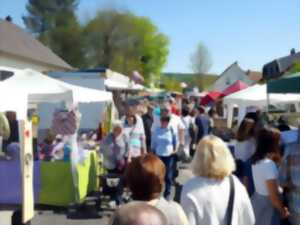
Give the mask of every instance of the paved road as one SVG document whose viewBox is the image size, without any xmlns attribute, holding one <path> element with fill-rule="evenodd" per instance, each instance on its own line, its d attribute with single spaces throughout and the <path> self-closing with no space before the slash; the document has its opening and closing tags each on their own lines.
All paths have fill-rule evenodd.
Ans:
<svg viewBox="0 0 300 225">
<path fill-rule="evenodd" d="M 44 211 L 42 212 L 37 212 L 31 224 L 34 225 L 83 225 L 81 224 L 88 225 L 107 225 L 112 212 L 105 211 L 101 213 L 102 217 L 103 218 L 93 219 L 68 219 L 65 213 L 54 213 L 51 211 Z M 191 178 L 191 174 L 190 170 L 188 170 L 186 166 L 182 167 L 181 167 L 179 175 L 177 179 L 178 183 L 183 184 L 190 176 Z M 10 225 L 10 219 L 11 213 L 9 212 L 0 212 L 0 225 Z M 173 188 L 173 195 L 175 195 L 175 188 Z"/>
</svg>

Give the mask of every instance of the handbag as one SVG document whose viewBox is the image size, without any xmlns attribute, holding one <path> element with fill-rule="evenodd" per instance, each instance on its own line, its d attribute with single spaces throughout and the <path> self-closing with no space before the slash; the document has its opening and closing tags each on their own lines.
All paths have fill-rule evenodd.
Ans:
<svg viewBox="0 0 300 225">
<path fill-rule="evenodd" d="M 227 220 L 226 225 L 231 225 L 232 223 L 233 210 L 235 195 L 235 188 L 232 174 L 229 178 L 230 182 L 230 190 L 229 201 L 228 203 L 226 215 L 227 215 Z"/>
</svg>

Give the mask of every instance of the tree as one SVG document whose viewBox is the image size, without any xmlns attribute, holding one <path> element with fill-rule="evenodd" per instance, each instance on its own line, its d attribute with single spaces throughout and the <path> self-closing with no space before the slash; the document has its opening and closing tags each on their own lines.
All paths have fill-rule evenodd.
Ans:
<svg viewBox="0 0 300 225">
<path fill-rule="evenodd" d="M 84 65 L 83 42 L 81 32 L 81 28 L 78 22 L 75 14 L 78 4 L 77 0 L 29 0 L 26 6 L 29 15 L 24 16 L 23 20 L 27 28 L 37 36 L 39 40 L 53 50 L 54 52 L 73 66 L 80 67 Z"/>
<path fill-rule="evenodd" d="M 207 48 L 204 44 L 199 43 L 196 50 L 191 56 L 190 61 L 191 59 L 191 66 L 192 70 L 196 73 L 201 74 L 207 73 L 210 69 L 212 65 L 212 61 L 211 56 L 208 49 Z"/>
<path fill-rule="evenodd" d="M 292 67 L 288 72 L 290 74 L 291 74 L 295 73 L 300 72 L 300 60 L 298 61 L 296 61 L 294 65 Z"/>
<path fill-rule="evenodd" d="M 86 47 L 86 54 L 88 65 L 91 67 L 97 67 L 101 66 L 130 75 L 135 70 L 139 71 L 144 76 L 146 83 L 150 83 L 152 76 L 158 76 L 166 62 L 168 54 L 168 39 L 164 34 L 160 33 L 157 27 L 147 18 L 137 16 L 129 12 L 123 12 L 115 10 L 106 10 L 102 11 L 99 11 L 96 17 L 87 23 L 84 32 Z"/>
</svg>

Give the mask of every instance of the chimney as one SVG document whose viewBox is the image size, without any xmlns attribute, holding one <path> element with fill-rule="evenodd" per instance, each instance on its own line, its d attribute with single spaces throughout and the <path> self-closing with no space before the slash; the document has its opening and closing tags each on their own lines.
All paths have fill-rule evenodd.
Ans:
<svg viewBox="0 0 300 225">
<path fill-rule="evenodd" d="M 296 53 L 296 52 L 295 48 L 292 48 L 290 52 L 291 55 L 295 55 Z"/>
<path fill-rule="evenodd" d="M 8 22 L 12 22 L 12 17 L 9 15 L 4 19 Z"/>
</svg>

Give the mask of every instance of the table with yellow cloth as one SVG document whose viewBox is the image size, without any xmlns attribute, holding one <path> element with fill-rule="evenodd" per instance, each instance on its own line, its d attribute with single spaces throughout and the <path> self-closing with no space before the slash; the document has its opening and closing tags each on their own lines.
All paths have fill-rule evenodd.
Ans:
<svg viewBox="0 0 300 225">
<path fill-rule="evenodd" d="M 41 188 L 39 198 L 39 204 L 49 205 L 56 206 L 67 206 L 71 203 L 78 203 L 83 202 L 87 195 L 92 192 L 99 190 L 99 181 L 98 177 L 102 172 L 100 159 L 95 151 L 90 151 L 88 156 L 83 163 L 76 166 L 76 170 L 78 174 L 77 179 L 77 185 L 74 185 L 73 180 L 72 173 L 71 162 L 41 162 Z"/>
</svg>

